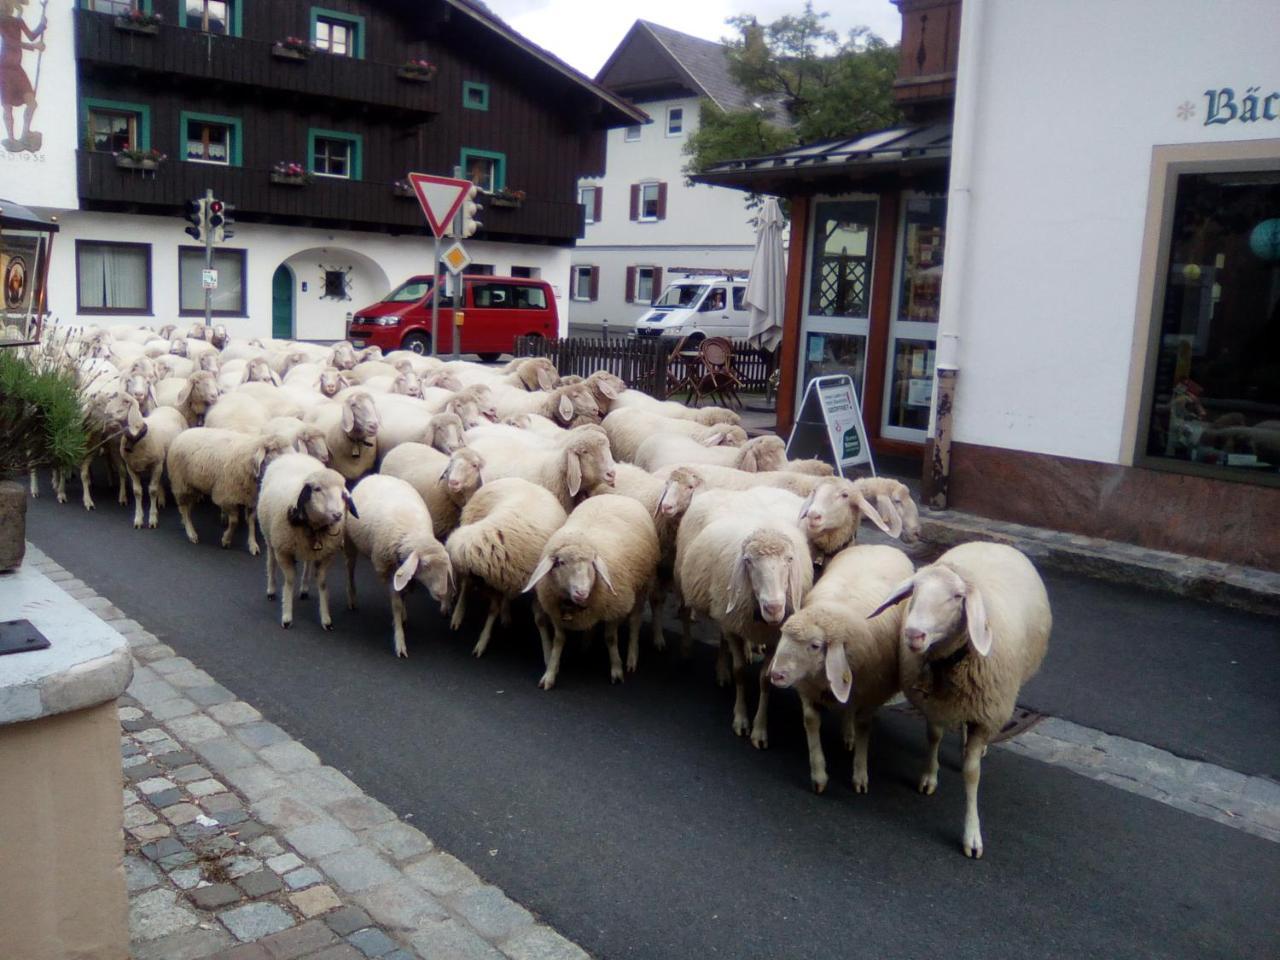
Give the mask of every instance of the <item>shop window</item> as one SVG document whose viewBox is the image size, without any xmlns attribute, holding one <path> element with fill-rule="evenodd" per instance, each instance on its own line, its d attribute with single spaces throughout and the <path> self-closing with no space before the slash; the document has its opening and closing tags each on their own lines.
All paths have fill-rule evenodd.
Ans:
<svg viewBox="0 0 1280 960">
<path fill-rule="evenodd" d="M 212 291 L 212 307 L 214 315 L 231 316 L 245 316 L 245 294 L 246 250 L 214 250 L 213 267 L 217 272 L 217 285 Z M 179 304 L 181 316 L 201 315 L 204 311 L 203 273 L 206 261 L 204 248 L 180 247 L 179 252 Z"/>
<path fill-rule="evenodd" d="M 1154 327 L 1155 341 L 1146 378 L 1143 432 L 1139 451 L 1148 466 L 1167 466 L 1280 484 L 1280 172 L 1273 163 L 1269 169 L 1170 171 L 1172 214 L 1162 226 L 1164 276 L 1157 278 Z"/>
<path fill-rule="evenodd" d="M 189 161 L 239 166 L 241 161 L 240 121 L 233 118 L 184 113 L 182 115 L 182 127 L 184 131 L 184 158 Z"/>
<path fill-rule="evenodd" d="M 363 17 L 320 8 L 311 8 L 311 39 L 315 48 L 337 56 L 364 58 L 364 48 L 365 22 Z"/>
<path fill-rule="evenodd" d="M 898 308 L 898 320 L 910 322 L 938 323 L 947 201 L 940 197 L 919 197 L 907 200 L 904 220 L 901 281 Z"/>
<path fill-rule="evenodd" d="M 151 314 L 151 248 L 149 244 L 130 244 L 76 240 L 77 310 L 82 313 L 117 314 Z"/>
<path fill-rule="evenodd" d="M 344 179 L 359 180 L 362 174 L 362 138 L 358 135 L 311 129 L 309 133 L 310 149 L 310 170 L 317 175 Z"/>
<path fill-rule="evenodd" d="M 809 315 L 814 316 L 867 317 L 870 291 L 874 225 L 876 213 L 876 201 L 853 200 L 816 203 L 814 246 L 811 264 Z"/>
</svg>

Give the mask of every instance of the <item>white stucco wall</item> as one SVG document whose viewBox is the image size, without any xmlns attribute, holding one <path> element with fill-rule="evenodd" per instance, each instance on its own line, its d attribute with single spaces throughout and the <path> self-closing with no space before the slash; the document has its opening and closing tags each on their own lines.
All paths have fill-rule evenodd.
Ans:
<svg viewBox="0 0 1280 960">
<path fill-rule="evenodd" d="M 1255 85 L 1261 97 L 1280 90 L 1280 9 L 1274 0 L 1138 0 L 982 0 L 977 37 L 963 37 L 959 72 L 977 71 L 970 229 L 959 297 L 944 298 L 941 333 L 959 332 L 959 373 L 953 437 L 958 441 L 1108 462 L 1123 461 L 1122 431 L 1135 325 L 1138 280 L 1153 145 L 1280 138 L 1280 120 L 1207 124 L 1207 90 L 1233 87 L 1238 101 Z M 967 115 L 963 90 L 956 106 L 957 124 Z M 950 233 L 946 262 L 955 263 L 950 246 L 963 240 Z M 1280 96 L 1270 106 L 1280 119 Z"/>
<path fill-rule="evenodd" d="M 394 237 L 370 233 L 236 223 L 234 238 L 223 246 L 246 251 L 247 317 L 219 317 L 233 335 L 270 336 L 272 315 L 272 278 L 278 266 L 287 262 L 294 272 L 295 334 L 299 339 L 333 340 L 343 337 L 346 315 L 377 300 L 409 276 L 430 271 L 431 241 L 420 237 Z M 153 317 L 135 319 L 158 327 L 171 321 L 187 326 L 194 318 L 178 318 L 178 247 L 192 245 L 182 218 L 72 212 L 62 216 L 51 267 L 49 306 L 56 320 L 65 323 L 128 323 L 135 317 L 102 317 L 91 312 L 77 313 L 75 243 L 77 239 L 143 242 L 151 244 Z M 474 263 L 492 264 L 497 274 L 508 275 L 514 265 L 532 267 L 554 287 L 562 335 L 567 329 L 566 313 L 570 249 L 468 240 L 466 245 Z M 323 298 L 322 266 L 352 270 L 349 301 Z"/>
<path fill-rule="evenodd" d="M 633 321 L 644 306 L 625 302 L 625 267 L 632 265 L 663 266 L 665 284 L 672 266 L 746 269 L 750 266 L 756 237 L 742 192 L 720 187 L 687 184 L 683 170 L 688 159 L 683 151 L 689 135 L 698 129 L 699 98 L 686 97 L 639 104 L 655 121 L 641 127 L 639 141 L 626 141 L 624 127 L 607 131 L 606 176 L 579 180 L 580 186 L 603 186 L 603 199 L 600 222 L 586 225 L 584 237 L 573 252 L 573 263 L 600 267 L 599 298 L 594 302 L 570 302 L 570 323 L 596 326 L 607 316 L 612 331 Z M 654 222 L 630 221 L 630 185 L 644 181 L 659 181 L 668 184 L 666 219 Z M 683 132 L 677 136 L 667 136 L 667 118 L 670 108 L 683 108 Z"/>
</svg>

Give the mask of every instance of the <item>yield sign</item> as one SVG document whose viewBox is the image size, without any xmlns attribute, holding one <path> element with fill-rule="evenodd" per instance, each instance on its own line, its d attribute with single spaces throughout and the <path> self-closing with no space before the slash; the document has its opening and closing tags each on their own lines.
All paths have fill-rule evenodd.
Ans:
<svg viewBox="0 0 1280 960">
<path fill-rule="evenodd" d="M 473 183 L 467 180 L 416 173 L 409 173 L 408 178 L 426 215 L 429 224 L 436 238 L 442 237 L 449 228 Z"/>
</svg>

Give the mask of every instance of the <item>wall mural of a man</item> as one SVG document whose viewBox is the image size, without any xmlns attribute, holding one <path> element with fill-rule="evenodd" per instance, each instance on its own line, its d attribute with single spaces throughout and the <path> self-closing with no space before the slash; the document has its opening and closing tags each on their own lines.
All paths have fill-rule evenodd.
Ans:
<svg viewBox="0 0 1280 960">
<path fill-rule="evenodd" d="M 2 108 L 6 136 L 0 143 L 8 152 L 37 152 L 42 148 L 43 136 L 30 128 L 37 103 L 35 87 L 22 66 L 25 51 L 37 52 L 37 83 L 39 72 L 39 56 L 45 49 L 44 36 L 48 20 L 43 15 L 34 30 L 28 26 L 22 14 L 29 0 L 0 0 L 0 104 Z M 23 110 L 21 134 L 17 135 L 15 124 L 15 110 Z"/>
</svg>

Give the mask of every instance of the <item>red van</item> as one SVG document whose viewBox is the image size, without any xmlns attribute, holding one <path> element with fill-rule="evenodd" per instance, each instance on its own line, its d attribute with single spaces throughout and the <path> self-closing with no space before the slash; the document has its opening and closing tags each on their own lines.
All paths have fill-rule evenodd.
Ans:
<svg viewBox="0 0 1280 960">
<path fill-rule="evenodd" d="M 536 279 L 479 275 L 464 275 L 463 325 L 458 330 L 460 352 L 477 354 L 485 361 L 496 359 L 500 354 L 513 352 L 515 338 L 532 334 L 554 339 L 559 334 L 556 302 L 550 284 Z M 431 353 L 432 294 L 433 276 L 414 276 L 389 293 L 384 299 L 355 313 L 347 337 L 357 347 L 376 345 L 387 351 L 403 348 L 421 354 Z M 453 303 L 448 296 L 442 298 L 439 310 L 439 354 L 452 350 Z"/>
</svg>

